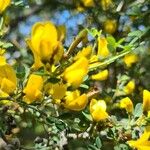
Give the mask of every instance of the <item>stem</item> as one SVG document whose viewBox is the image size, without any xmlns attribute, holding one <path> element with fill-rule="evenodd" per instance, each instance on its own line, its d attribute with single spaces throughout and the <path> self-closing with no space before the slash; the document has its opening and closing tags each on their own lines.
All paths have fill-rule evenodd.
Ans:
<svg viewBox="0 0 150 150">
<path fill-rule="evenodd" d="M 65 55 L 66 58 L 77 46 L 87 35 L 88 31 L 85 29 L 83 30 L 78 34 L 80 35 L 77 35 L 77 36 L 70 46 L 66 54 Z"/>
</svg>

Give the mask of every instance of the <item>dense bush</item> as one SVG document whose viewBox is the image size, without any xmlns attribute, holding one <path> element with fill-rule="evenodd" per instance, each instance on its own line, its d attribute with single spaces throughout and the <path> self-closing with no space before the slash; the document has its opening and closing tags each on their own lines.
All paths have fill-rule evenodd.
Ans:
<svg viewBox="0 0 150 150">
<path fill-rule="evenodd" d="M 0 0 L 0 116 L 0 149 L 5 150 L 54 150 L 112 150 L 128 150 L 132 149 L 143 150 L 150 150 L 150 144 L 150 72 L 149 68 L 150 46 L 150 0 L 144 0 L 66 0 Z"/>
</svg>

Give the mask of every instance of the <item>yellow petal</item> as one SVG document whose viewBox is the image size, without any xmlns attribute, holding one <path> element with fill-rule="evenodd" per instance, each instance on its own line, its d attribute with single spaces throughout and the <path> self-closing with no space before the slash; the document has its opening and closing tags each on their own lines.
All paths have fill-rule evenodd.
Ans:
<svg viewBox="0 0 150 150">
<path fill-rule="evenodd" d="M 60 41 L 64 41 L 64 40 L 66 36 L 66 26 L 64 25 L 60 25 L 58 26 L 57 26 L 58 40 Z"/>
<path fill-rule="evenodd" d="M 143 93 L 143 111 L 149 111 L 150 109 L 150 92 L 148 90 L 144 90 Z"/>
<path fill-rule="evenodd" d="M 9 94 L 13 93 L 16 88 L 16 85 L 11 81 L 6 78 L 3 78 L 1 84 L 1 90 Z"/>
<path fill-rule="evenodd" d="M 48 92 L 52 97 L 54 99 L 61 99 L 65 96 L 67 88 L 67 86 L 66 85 L 61 83 L 62 84 L 57 83 L 55 84 L 49 84 L 49 87 Z"/>
<path fill-rule="evenodd" d="M 82 0 L 84 6 L 87 7 L 94 7 L 95 5 L 94 1 L 92 0 Z"/>
<path fill-rule="evenodd" d="M 136 63 L 138 61 L 139 57 L 135 54 L 128 54 L 124 57 L 123 61 L 124 59 L 124 62 L 128 68 L 132 66 L 132 64 Z"/>
<path fill-rule="evenodd" d="M 41 76 L 33 74 L 32 73 L 29 77 L 27 84 L 23 91 L 25 95 L 24 97 L 24 101 L 29 104 L 35 101 L 36 100 L 41 100 L 42 96 L 42 92 L 41 91 L 43 87 L 43 78 Z"/>
<path fill-rule="evenodd" d="M 67 68 L 66 69 L 63 74 L 64 80 L 65 80 L 69 83 L 75 88 L 79 87 L 81 83 L 82 83 L 84 78 L 87 74 L 88 70 L 88 61 L 85 57 L 81 57 L 81 58 L 77 60 L 77 61 Z"/>
<path fill-rule="evenodd" d="M 2 66 L 6 64 L 6 58 L 4 56 L 0 56 L 0 66 Z"/>
<path fill-rule="evenodd" d="M 17 85 L 17 80 L 15 72 L 12 67 L 8 64 L 4 64 L 6 65 L 0 66 L 0 82 L 1 90 L 5 90 L 3 91 L 9 94 L 13 93 Z"/>
<path fill-rule="evenodd" d="M 131 113 L 133 110 L 133 104 L 130 98 L 128 97 L 121 99 L 120 103 L 120 107 L 123 108 L 125 108 L 128 113 Z"/>
<path fill-rule="evenodd" d="M 102 81 L 107 79 L 108 77 L 108 70 L 106 70 L 108 69 L 104 70 L 98 73 L 91 76 L 91 79 L 96 80 Z"/>
<path fill-rule="evenodd" d="M 138 150 L 149 150 L 150 148 L 150 140 L 149 142 L 150 132 L 149 127 L 150 126 L 146 127 L 144 132 L 140 137 L 139 139 L 135 140 L 128 141 L 128 144 L 132 147 L 137 149 Z"/>
<path fill-rule="evenodd" d="M 12 0 L 0 0 L 0 13 L 1 13 L 10 5 L 11 1 Z"/>
<path fill-rule="evenodd" d="M 92 116 L 93 120 L 97 121 L 97 122 L 105 119 L 108 118 L 108 115 L 106 111 L 106 104 L 104 100 L 98 100 L 98 101 L 94 99 L 92 99 L 90 103 L 90 112 Z"/>
<path fill-rule="evenodd" d="M 106 38 L 102 37 L 98 37 L 98 56 L 101 57 L 105 58 L 105 57 L 109 56 L 110 53 L 107 47 L 108 42 L 107 42 Z"/>
<path fill-rule="evenodd" d="M 111 20 L 109 19 L 105 21 L 104 24 L 104 28 L 105 32 L 110 33 L 108 34 L 112 34 L 116 31 L 117 25 L 117 24 L 116 20 Z"/>
<path fill-rule="evenodd" d="M 129 94 L 133 93 L 133 92 L 135 88 L 135 82 L 136 81 L 132 80 L 131 81 L 130 80 L 124 88 L 124 92 L 127 94 Z"/>
<path fill-rule="evenodd" d="M 101 0 L 100 3 L 101 1 L 101 5 L 103 9 L 104 10 L 105 10 L 109 9 L 112 4 L 112 0 Z"/>
<path fill-rule="evenodd" d="M 76 111 L 80 111 L 84 109 L 86 106 L 88 102 L 88 99 L 86 94 L 82 94 L 80 97 L 80 94 L 78 90 L 77 90 L 73 92 L 67 92 L 67 94 L 65 98 L 65 100 L 64 107 L 68 109 Z"/>
<path fill-rule="evenodd" d="M 82 57 L 90 58 L 90 56 L 92 52 L 92 47 L 90 46 L 86 46 L 88 47 L 84 47 L 81 51 L 80 50 L 74 58 L 76 60 Z"/>
</svg>

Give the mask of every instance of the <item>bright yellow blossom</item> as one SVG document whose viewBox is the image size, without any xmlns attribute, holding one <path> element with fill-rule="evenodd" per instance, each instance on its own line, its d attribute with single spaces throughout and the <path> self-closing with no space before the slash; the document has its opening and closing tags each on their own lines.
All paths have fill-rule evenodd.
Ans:
<svg viewBox="0 0 150 150">
<path fill-rule="evenodd" d="M 117 25 L 117 24 L 116 20 L 111 20 L 109 19 L 105 21 L 104 24 L 104 28 L 105 32 L 110 33 L 108 34 L 112 34 L 116 31 Z"/>
<path fill-rule="evenodd" d="M 124 97 L 126 98 L 121 99 L 120 103 L 120 107 L 126 109 L 126 110 L 128 113 L 132 113 L 133 109 L 133 104 L 130 98 L 128 97 Z"/>
<path fill-rule="evenodd" d="M 4 66 L 6 63 L 6 58 L 4 56 L 0 56 L 0 66 Z"/>
<path fill-rule="evenodd" d="M 90 46 L 86 46 L 88 47 L 84 47 L 81 51 L 78 52 L 74 59 L 75 59 L 75 60 L 80 58 L 83 57 L 90 58 L 92 51 L 92 47 Z"/>
<path fill-rule="evenodd" d="M 136 81 L 132 80 L 131 81 L 130 80 L 124 88 L 124 92 L 127 94 L 129 94 L 133 93 L 133 92 L 135 88 L 135 82 Z"/>
<path fill-rule="evenodd" d="M 25 102 L 29 104 L 37 100 L 41 100 L 42 96 L 42 92 L 41 91 L 43 87 L 43 78 L 41 76 L 33 74 L 32 73 L 29 77 L 27 84 L 23 91 L 24 95 L 25 93 L 24 100 Z"/>
<path fill-rule="evenodd" d="M 94 1 L 92 0 L 82 0 L 84 6 L 87 7 L 94 7 L 95 5 Z"/>
<path fill-rule="evenodd" d="M 88 98 L 86 94 L 84 94 L 80 95 L 80 91 L 78 90 L 76 90 L 72 92 L 68 91 L 67 90 L 66 95 L 64 99 L 65 100 L 64 105 L 65 108 L 76 111 L 80 111 L 84 109 L 86 106 L 88 102 Z"/>
<path fill-rule="evenodd" d="M 150 92 L 148 90 L 144 90 L 143 93 L 143 111 L 150 111 Z"/>
<path fill-rule="evenodd" d="M 0 13 L 1 13 L 10 5 L 11 1 L 12 0 L 0 0 Z"/>
<path fill-rule="evenodd" d="M 105 37 L 98 37 L 98 51 L 97 55 L 100 57 L 107 57 L 110 53 L 107 46 L 108 43 Z"/>
<path fill-rule="evenodd" d="M 150 135 L 150 127 L 149 126 L 147 127 L 146 128 L 144 132 L 140 137 L 139 139 L 135 140 L 131 140 L 127 142 L 132 148 L 136 148 L 138 150 L 150 150 L 150 139 L 149 141 Z"/>
<path fill-rule="evenodd" d="M 57 26 L 58 40 L 60 41 L 64 41 L 64 40 L 66 36 L 66 29 L 65 25 L 60 25 L 58 26 Z"/>
<path fill-rule="evenodd" d="M 102 71 L 101 71 L 98 73 L 91 76 L 91 79 L 96 80 L 102 81 L 107 79 L 108 77 L 108 70 L 106 69 Z"/>
<path fill-rule="evenodd" d="M 132 64 L 136 63 L 138 60 L 139 59 L 137 55 L 135 54 L 127 54 L 126 56 L 125 54 L 124 60 L 123 58 L 124 62 L 128 68 L 132 66 Z"/>
<path fill-rule="evenodd" d="M 88 60 L 84 57 L 82 57 L 80 58 L 73 63 L 72 65 L 67 68 L 66 69 L 63 74 L 64 80 L 68 82 L 67 83 L 71 84 L 74 88 L 75 88 L 79 87 L 81 83 L 82 83 L 84 78 L 87 74 L 88 70 Z"/>
<path fill-rule="evenodd" d="M 0 89 L 4 92 L 8 94 L 12 94 L 16 88 L 17 84 L 17 80 L 15 72 L 12 67 L 8 64 L 3 63 L 5 64 L 3 65 L 1 65 L 0 68 Z"/>
<path fill-rule="evenodd" d="M 61 58 L 63 54 L 63 49 L 62 45 L 60 41 L 58 41 L 58 35 L 56 27 L 54 26 L 52 22 L 38 22 L 33 25 L 31 34 L 31 38 L 28 38 L 27 41 L 28 46 L 29 46 L 33 53 L 34 57 L 34 63 L 33 68 L 37 69 L 41 67 L 43 64 L 44 63 L 54 63 L 58 62 Z"/>
<path fill-rule="evenodd" d="M 101 5 L 103 9 L 103 10 L 107 10 L 112 4 L 112 0 L 101 0 Z"/>
<path fill-rule="evenodd" d="M 105 101 L 104 100 L 100 100 L 92 99 L 90 103 L 90 112 L 94 121 L 98 121 L 97 122 L 105 119 L 108 118 L 108 113 L 106 111 L 106 106 L 107 108 Z"/>
<path fill-rule="evenodd" d="M 67 86 L 65 84 L 61 83 L 51 84 L 53 83 L 47 83 L 49 84 L 45 85 L 45 89 L 49 95 L 51 95 L 53 99 L 61 99 L 65 96 L 67 88 Z"/>
</svg>

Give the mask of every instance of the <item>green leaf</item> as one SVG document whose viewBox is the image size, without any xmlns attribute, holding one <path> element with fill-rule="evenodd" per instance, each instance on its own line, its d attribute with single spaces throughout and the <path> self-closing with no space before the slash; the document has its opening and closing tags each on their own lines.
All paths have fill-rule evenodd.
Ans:
<svg viewBox="0 0 150 150">
<path fill-rule="evenodd" d="M 20 78 L 21 79 L 25 77 L 26 71 L 24 66 L 20 64 L 19 63 L 16 67 L 16 72 L 17 78 Z"/>
<path fill-rule="evenodd" d="M 138 103 L 135 107 L 133 114 L 135 118 L 138 117 L 139 117 L 143 114 L 142 103 Z"/>
<path fill-rule="evenodd" d="M 107 46 L 110 52 L 114 53 L 116 50 L 116 41 L 114 37 L 113 36 L 109 36 L 107 37 L 108 45 Z"/>
<path fill-rule="evenodd" d="M 89 89 L 89 86 L 85 84 L 81 84 L 80 87 L 85 89 Z"/>
<path fill-rule="evenodd" d="M 133 37 L 141 37 L 143 34 L 143 32 L 139 30 L 135 30 L 137 31 L 130 32 L 128 35 L 128 36 Z"/>
<path fill-rule="evenodd" d="M 88 33 L 92 36 L 94 37 L 99 36 L 100 36 L 102 31 L 101 30 L 99 31 L 95 28 L 91 28 L 93 29 L 87 29 Z"/>
<path fill-rule="evenodd" d="M 100 149 L 102 147 L 102 143 L 99 137 L 96 137 L 96 142 L 95 142 L 97 147 Z"/>
<path fill-rule="evenodd" d="M 50 78 L 46 81 L 49 82 L 50 82 L 54 84 L 58 83 L 60 80 L 60 79 L 53 77 Z"/>
<path fill-rule="evenodd" d="M 90 121 L 92 121 L 93 120 L 91 115 L 86 113 L 82 111 L 82 114 Z"/>
<path fill-rule="evenodd" d="M 118 144 L 120 145 L 116 145 L 114 148 L 114 150 L 129 150 L 128 146 L 125 144 Z"/>
<path fill-rule="evenodd" d="M 93 145 L 89 145 L 88 148 L 88 150 L 101 150 L 99 149 L 95 146 Z"/>
<path fill-rule="evenodd" d="M 11 43 L 5 43 L 3 46 L 3 48 L 7 48 L 6 49 L 13 46 L 13 44 Z"/>
<path fill-rule="evenodd" d="M 47 118 L 46 117 L 46 121 L 50 124 L 55 124 L 56 127 L 61 131 L 65 129 L 66 128 L 66 124 L 61 120 L 57 118 L 50 116 Z"/>
</svg>

